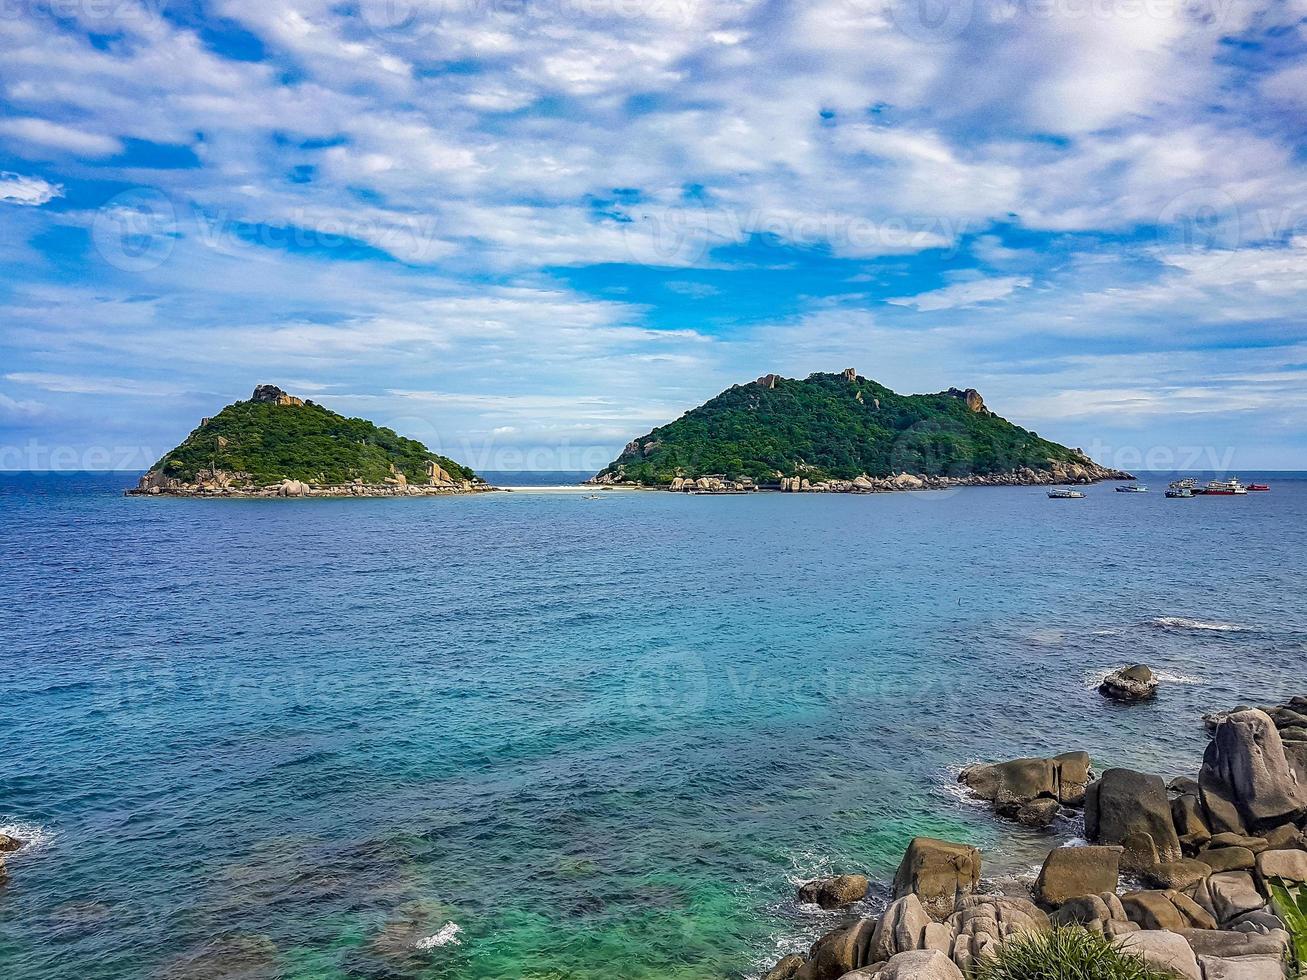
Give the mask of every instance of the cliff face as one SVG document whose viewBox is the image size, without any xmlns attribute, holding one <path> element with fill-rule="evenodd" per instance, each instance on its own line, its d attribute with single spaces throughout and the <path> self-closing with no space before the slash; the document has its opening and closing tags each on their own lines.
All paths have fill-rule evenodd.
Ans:
<svg viewBox="0 0 1307 980">
<path fill-rule="evenodd" d="M 272 385 L 259 385 L 250 399 L 229 405 L 212 418 L 205 418 L 184 442 L 159 460 L 133 492 L 155 494 L 211 493 L 284 496 L 408 494 L 472 489 L 485 485 L 470 469 L 430 451 L 421 443 L 363 419 L 347 418 Z"/>
<path fill-rule="evenodd" d="M 906 489 L 974 483 L 1088 482 L 1130 476 L 1101 467 L 1078 450 L 1052 442 L 1003 419 L 988 408 L 976 388 L 952 388 L 937 394 L 903 396 L 848 369 L 836 374 L 815 374 L 801 381 L 768 374 L 747 385 L 734 386 L 703 405 L 629 443 L 618 458 L 596 476 L 595 482 L 668 486 L 683 481 L 718 480 L 724 488 L 768 485 L 788 489 Z"/>
</svg>

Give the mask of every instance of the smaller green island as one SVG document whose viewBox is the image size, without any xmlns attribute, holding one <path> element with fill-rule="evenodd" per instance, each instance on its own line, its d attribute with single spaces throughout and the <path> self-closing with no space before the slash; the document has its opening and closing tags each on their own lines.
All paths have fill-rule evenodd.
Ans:
<svg viewBox="0 0 1307 980">
<path fill-rule="evenodd" d="M 199 424 L 180 445 L 162 457 L 128 494 L 133 495 L 276 497 L 418 496 L 478 492 L 494 489 L 469 468 L 432 451 L 421 443 L 363 419 L 346 417 L 271 385 L 258 385 L 249 400 L 235 402 Z"/>
</svg>

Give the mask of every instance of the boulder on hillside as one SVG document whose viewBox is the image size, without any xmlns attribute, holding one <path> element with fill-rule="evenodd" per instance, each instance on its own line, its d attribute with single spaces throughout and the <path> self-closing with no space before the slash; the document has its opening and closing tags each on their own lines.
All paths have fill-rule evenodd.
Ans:
<svg viewBox="0 0 1307 980">
<path fill-rule="evenodd" d="M 981 865 L 980 851 L 971 846 L 918 836 L 911 842 L 897 871 L 894 882 L 894 896 L 899 899 L 913 893 L 920 898 L 925 909 L 934 919 L 941 920 L 952 914 L 958 900 L 973 893 L 979 884 Z"/>
<path fill-rule="evenodd" d="M 1217 873 L 1191 887 L 1186 893 L 1214 917 L 1216 921 L 1223 926 L 1248 913 L 1265 908 L 1265 900 L 1258 889 L 1252 874 L 1245 871 Z"/>
<path fill-rule="evenodd" d="M 1085 847 L 1062 847 L 1054 849 L 1047 857 L 1042 867 L 1034 888 L 1035 899 L 1040 905 L 1056 908 L 1077 897 L 1098 895 L 1105 892 L 1115 892 L 1118 884 L 1120 860 L 1123 849 L 1119 846 L 1089 846 Z"/>
<path fill-rule="evenodd" d="M 824 909 L 834 909 L 851 904 L 865 897 L 868 890 L 868 878 L 863 875 L 840 875 L 832 877 L 810 881 L 799 887 L 797 897 L 800 902 L 818 905 Z"/>
<path fill-rule="evenodd" d="M 869 980 L 963 980 L 963 975 L 959 969 L 946 954 L 937 950 L 919 950 L 897 954 L 875 973 L 869 975 Z"/>
<path fill-rule="evenodd" d="M 1164 930 L 1177 931 L 1184 928 L 1215 929 L 1217 924 L 1213 915 L 1192 898 L 1180 892 L 1165 890 L 1148 890 L 1127 893 L 1120 898 L 1129 919 L 1141 926 L 1143 930 Z"/>
<path fill-rule="evenodd" d="M 1119 945 L 1123 951 L 1141 957 L 1150 964 L 1175 973 L 1186 980 L 1204 980 L 1193 949 L 1182 936 L 1168 930 L 1142 930 L 1122 936 Z"/>
<path fill-rule="evenodd" d="M 948 923 L 954 930 L 953 957 L 954 963 L 966 973 L 971 965 L 997 944 L 1016 933 L 1046 931 L 1052 927 L 1049 917 L 1030 900 L 1008 896 L 972 895 L 959 900 L 957 911 L 949 917 Z"/>
<path fill-rule="evenodd" d="M 1272 879 L 1279 879 L 1291 884 L 1307 884 L 1307 850 L 1292 849 L 1290 850 L 1267 850 L 1256 856 L 1256 867 L 1260 880 L 1264 883 Z"/>
<path fill-rule="evenodd" d="M 1103 844 L 1125 844 L 1130 835 L 1145 834 L 1151 837 L 1160 862 L 1176 861 L 1184 857 L 1172 818 L 1170 805 L 1162 778 L 1125 769 L 1109 769 L 1100 779 L 1089 786 L 1086 795 L 1086 836 L 1093 842 Z"/>
<path fill-rule="evenodd" d="M 866 961 L 873 963 L 884 962 L 899 953 L 923 948 L 926 930 L 933 922 L 917 896 L 910 894 L 891 903 L 881 918 L 871 939 L 866 954 Z"/>
<path fill-rule="evenodd" d="M 1282 959 L 1271 956 L 1248 956 L 1228 959 L 1208 956 L 1199 956 L 1198 961 L 1205 980 L 1284 980 L 1285 973 Z"/>
<path fill-rule="evenodd" d="M 1206 822 L 1206 813 L 1199 796 L 1196 792 L 1183 794 L 1172 800 L 1171 807 L 1173 821 L 1182 846 L 1190 851 L 1196 850 L 1209 842 L 1213 835 Z"/>
<path fill-rule="evenodd" d="M 1137 664 L 1113 671 L 1106 676 L 1099 687 L 1100 694 L 1109 699 L 1126 702 L 1136 702 L 1150 699 L 1155 696 L 1159 685 L 1157 677 L 1147 665 Z"/>
<path fill-rule="evenodd" d="M 1307 815 L 1307 782 L 1302 782 L 1286 757 L 1283 741 L 1272 719 L 1263 711 L 1252 709 L 1233 713 L 1220 720 L 1205 754 L 1199 779 L 1210 828 L 1217 833 L 1225 831 L 1240 833 L 1273 828 L 1288 822 L 1297 822 Z"/>
<path fill-rule="evenodd" d="M 1215 872 L 1246 870 L 1253 870 L 1256 866 L 1256 859 L 1253 851 L 1245 847 L 1231 847 L 1209 848 L 1200 852 L 1199 859 L 1210 867 Z"/>
<path fill-rule="evenodd" d="M 867 951 L 878 921 L 873 918 L 864 918 L 845 928 L 833 931 L 823 936 L 814 943 L 807 961 L 795 972 L 795 980 L 838 980 L 846 974 L 868 964 Z"/>
<path fill-rule="evenodd" d="M 1281 930 L 1275 936 L 1228 930 L 1193 930 L 1187 929 L 1180 932 L 1197 955 L 1227 958 L 1261 955 L 1269 955 L 1283 957 L 1287 949 L 1288 935 Z"/>
<path fill-rule="evenodd" d="M 1213 869 L 1201 860 L 1186 858 L 1179 861 L 1158 863 L 1140 872 L 1145 882 L 1158 889 L 1183 891 L 1213 874 Z"/>
</svg>

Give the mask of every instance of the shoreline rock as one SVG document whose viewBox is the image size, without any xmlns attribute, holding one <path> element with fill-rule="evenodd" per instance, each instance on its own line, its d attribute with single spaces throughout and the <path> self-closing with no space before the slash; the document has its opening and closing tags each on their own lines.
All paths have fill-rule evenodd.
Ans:
<svg viewBox="0 0 1307 980">
<path fill-rule="evenodd" d="M 1159 680 L 1150 668 L 1143 664 L 1137 664 L 1110 672 L 1099 686 L 1099 693 L 1108 699 L 1124 702 L 1137 702 L 1151 699 L 1156 696 L 1159 685 Z"/>
<path fill-rule="evenodd" d="M 1114 470 L 1090 463 L 1061 465 L 1049 470 L 1023 469 L 993 474 L 979 474 L 964 476 L 935 476 L 902 472 L 883 477 L 874 477 L 864 474 L 850 480 L 836 479 L 824 480 L 801 476 L 777 476 L 774 483 L 760 483 L 748 477 L 733 480 L 722 474 L 693 477 L 678 477 L 667 484 L 648 485 L 637 481 L 627 481 L 606 472 L 585 482 L 590 485 L 636 487 L 673 492 L 734 494 L 756 492 L 815 493 L 863 493 L 919 491 L 986 486 L 1043 486 L 1073 484 L 1086 485 L 1108 481 L 1132 481 L 1137 478 L 1126 471 Z"/>
<path fill-rule="evenodd" d="M 799 887 L 797 894 L 798 901 L 808 904 L 815 904 L 826 910 L 831 910 L 850 905 L 864 898 L 868 892 L 869 883 L 866 875 L 854 874 L 846 874 L 807 882 Z"/>
<path fill-rule="evenodd" d="M 284 480 L 279 483 L 254 487 L 232 485 L 231 481 L 218 478 L 198 483 L 181 483 L 151 472 L 143 477 L 137 487 L 124 490 L 124 496 L 153 496 L 250 499 L 299 499 L 316 498 L 331 499 L 440 496 L 503 492 L 500 488 L 468 481 L 455 484 L 421 485 L 399 480 L 382 484 L 359 483 L 320 485 L 293 480 Z"/>
<path fill-rule="evenodd" d="M 955 980 L 1017 933 L 1076 927 L 1105 936 L 1133 953 L 1188 980 L 1283 980 L 1290 938 L 1270 899 L 1271 879 L 1307 888 L 1307 772 L 1288 762 L 1280 731 L 1300 729 L 1307 698 L 1297 698 L 1284 708 L 1240 709 L 1213 718 L 1213 738 L 1199 780 L 1181 776 L 1166 783 L 1157 775 L 1110 768 L 1083 790 L 1088 845 L 1051 848 L 1031 892 L 1033 899 L 980 893 L 981 854 L 967 844 L 920 837 L 909 843 L 893 883 L 894 900 L 881 916 L 865 916 L 817 939 L 807 957 L 787 956 L 763 980 Z M 1070 766 L 1072 799 L 1080 772 L 1091 778 L 1087 755 L 1070 753 L 1050 759 L 1023 759 L 968 767 L 958 779 L 980 796 L 1006 808 L 1063 796 L 1060 766 Z M 1121 874 L 1138 874 L 1142 887 Z"/>
</svg>

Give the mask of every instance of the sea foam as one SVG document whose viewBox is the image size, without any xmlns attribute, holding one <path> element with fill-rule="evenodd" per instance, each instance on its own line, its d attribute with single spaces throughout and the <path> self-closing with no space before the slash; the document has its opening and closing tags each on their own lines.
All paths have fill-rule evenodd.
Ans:
<svg viewBox="0 0 1307 980">
<path fill-rule="evenodd" d="M 1217 621 L 1206 621 L 1192 618 L 1171 616 L 1156 617 L 1148 621 L 1149 625 L 1162 629 L 1219 632 L 1248 632 L 1248 627 L 1232 623 Z"/>
<path fill-rule="evenodd" d="M 415 945 L 416 949 L 424 951 L 430 950 L 448 945 L 460 945 L 458 935 L 461 931 L 461 927 L 453 922 L 449 922 L 434 934 L 418 941 Z"/>
<path fill-rule="evenodd" d="M 41 825 L 18 821 L 0 826 L 0 835 L 11 837 L 22 842 L 23 846 L 16 854 L 25 855 L 41 851 L 49 847 L 56 839 L 55 832 Z"/>
<path fill-rule="evenodd" d="M 1199 685 L 1205 683 L 1204 679 L 1196 676 L 1154 669 L 1153 674 L 1157 680 L 1164 683 L 1187 685 Z M 1128 664 L 1119 664 L 1105 669 L 1101 668 L 1088 672 L 1084 676 L 1084 682 L 1086 689 L 1095 690 L 1100 686 L 1108 675 L 1129 666 Z"/>
</svg>

